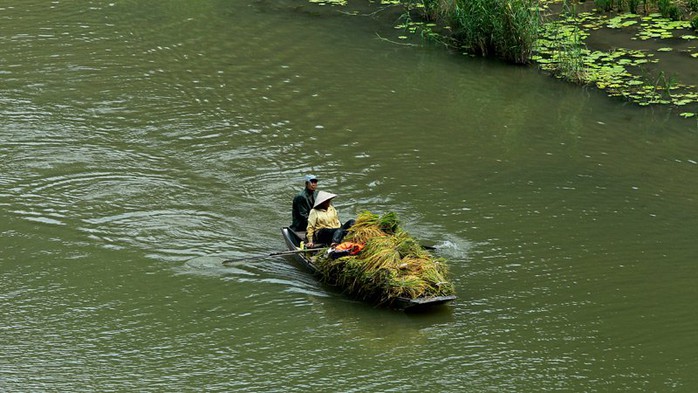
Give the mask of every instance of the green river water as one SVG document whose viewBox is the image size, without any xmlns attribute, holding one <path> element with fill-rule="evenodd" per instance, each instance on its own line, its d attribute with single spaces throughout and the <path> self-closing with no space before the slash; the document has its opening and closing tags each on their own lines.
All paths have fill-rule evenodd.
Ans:
<svg viewBox="0 0 698 393">
<path fill-rule="evenodd" d="M 4 0 L 0 10 L 0 392 L 139 391 L 360 392 L 526 392 L 694 391 L 698 389 L 697 326 L 698 274 L 698 125 L 662 110 L 639 109 L 590 90 L 558 82 L 531 69 L 453 54 L 440 47 L 399 45 L 377 37 L 395 38 L 395 29 L 379 17 L 342 15 L 302 1 L 143 0 L 75 1 Z M 412 314 L 372 307 L 334 292 L 285 259 L 254 257 L 285 249 L 278 229 L 290 223 L 290 202 L 307 172 L 318 175 L 321 189 L 341 194 L 335 204 L 344 220 L 363 210 L 396 212 L 412 235 L 439 248 L 438 255 L 447 258 L 459 298 L 455 303 L 430 313 Z M 250 261 L 223 268 L 222 259 L 249 257 Z M 379 8 L 363 6 L 365 15 Z"/>
</svg>

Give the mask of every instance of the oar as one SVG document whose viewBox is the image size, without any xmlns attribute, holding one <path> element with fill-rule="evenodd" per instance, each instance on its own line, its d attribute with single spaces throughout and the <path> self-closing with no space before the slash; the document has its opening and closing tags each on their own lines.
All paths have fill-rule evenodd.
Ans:
<svg viewBox="0 0 698 393">
<path fill-rule="evenodd" d="M 270 253 L 256 256 L 252 256 L 230 259 L 222 261 L 222 264 L 225 265 L 243 261 L 247 261 L 257 259 L 263 259 L 271 257 L 289 255 L 304 253 L 313 253 L 321 251 L 324 248 L 311 248 L 307 249 L 303 249 L 284 251 Z"/>
</svg>

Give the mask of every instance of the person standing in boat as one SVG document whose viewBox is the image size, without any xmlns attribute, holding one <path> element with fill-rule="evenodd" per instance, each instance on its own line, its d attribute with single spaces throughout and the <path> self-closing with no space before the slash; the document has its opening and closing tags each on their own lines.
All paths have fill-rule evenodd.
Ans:
<svg viewBox="0 0 698 393">
<path fill-rule="evenodd" d="M 301 232 L 306 230 L 308 223 L 308 217 L 315 203 L 317 192 L 316 190 L 318 181 L 317 176 L 310 174 L 305 176 L 305 187 L 294 197 L 292 205 L 292 223 L 289 227 L 296 232 Z"/>
<path fill-rule="evenodd" d="M 332 200 L 338 195 L 323 191 L 318 192 L 314 206 L 309 215 L 306 235 L 308 240 L 308 247 L 313 247 L 320 244 L 327 245 L 334 245 L 340 243 L 346 234 L 349 228 L 354 224 L 355 220 L 349 220 L 342 226 L 336 209 L 332 205 Z"/>
</svg>

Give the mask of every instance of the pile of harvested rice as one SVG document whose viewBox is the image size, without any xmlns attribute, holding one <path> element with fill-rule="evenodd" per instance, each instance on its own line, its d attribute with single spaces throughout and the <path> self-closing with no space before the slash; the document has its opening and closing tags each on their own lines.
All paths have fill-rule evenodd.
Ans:
<svg viewBox="0 0 698 393">
<path fill-rule="evenodd" d="M 371 299 L 388 303 L 397 297 L 414 298 L 454 295 L 453 285 L 446 280 L 447 267 L 444 259 L 434 257 L 406 232 L 400 228 L 399 221 L 395 213 L 391 212 L 380 216 L 367 211 L 360 214 L 344 241 L 365 244 L 360 254 L 332 259 L 325 252 L 316 260 L 316 264 L 328 283 L 342 288 L 351 295 L 365 299 Z"/>
</svg>

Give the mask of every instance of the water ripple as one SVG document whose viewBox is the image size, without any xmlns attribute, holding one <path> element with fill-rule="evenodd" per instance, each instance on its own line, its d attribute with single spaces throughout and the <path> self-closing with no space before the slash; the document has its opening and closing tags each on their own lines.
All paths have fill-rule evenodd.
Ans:
<svg viewBox="0 0 698 393">
<path fill-rule="evenodd" d="M 696 295 L 695 245 L 696 138 L 685 125 L 612 104 L 586 91 L 562 88 L 525 68 L 514 69 L 481 59 L 461 58 L 432 47 L 398 47 L 375 37 L 376 29 L 394 30 L 393 7 L 367 18 L 293 0 L 209 1 L 42 2 L 37 0 L 6 0 L 2 7 L 0 129 L 0 326 L 3 354 L 1 390 L 24 391 L 127 390 L 290 391 L 340 390 L 493 391 L 658 390 L 671 385 L 691 389 L 695 317 L 688 312 Z M 415 315 L 383 310 L 346 298 L 288 260 L 264 256 L 285 249 L 278 229 L 289 222 L 291 197 L 303 187 L 303 173 L 318 174 L 321 188 L 338 193 L 337 205 L 343 220 L 363 210 L 397 212 L 410 233 L 448 259 L 459 300 L 434 314 Z"/>
</svg>

